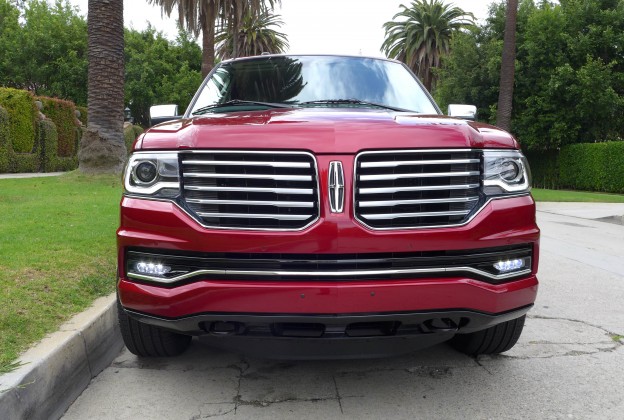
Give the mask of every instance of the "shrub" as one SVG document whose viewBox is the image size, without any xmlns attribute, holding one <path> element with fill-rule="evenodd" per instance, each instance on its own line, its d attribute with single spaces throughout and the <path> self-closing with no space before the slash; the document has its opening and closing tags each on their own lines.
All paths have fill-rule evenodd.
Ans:
<svg viewBox="0 0 624 420">
<path fill-rule="evenodd" d="M 605 181 L 604 186 L 606 191 L 618 193 L 624 193 L 624 141 L 618 141 L 616 142 L 608 142 L 605 147 L 606 149 L 603 162 L 603 169 L 605 172 Z"/>
<path fill-rule="evenodd" d="M 41 168 L 44 172 L 63 171 L 69 171 L 78 168 L 78 161 L 75 152 L 72 156 L 64 157 L 58 155 L 59 137 L 56 126 L 52 120 L 41 120 L 39 129 L 40 137 L 39 141 L 43 146 L 43 151 L 41 158 Z"/>
<path fill-rule="evenodd" d="M 532 152 L 527 152 L 526 156 L 528 160 L 532 174 L 533 186 L 537 188 L 541 188 L 556 189 L 559 184 L 559 151 L 555 150 L 556 151 Z"/>
<path fill-rule="evenodd" d="M 0 88 L 0 105 L 5 108 L 8 113 L 9 127 L 10 136 L 13 150 L 17 153 L 30 153 L 34 151 L 36 140 L 36 123 L 38 115 L 38 111 L 34 103 L 33 95 L 27 91 L 8 88 Z"/>
<path fill-rule="evenodd" d="M 124 135 L 126 147 L 127 151 L 130 152 L 135 141 L 138 136 L 144 131 L 143 128 L 137 125 L 127 125 L 124 129 Z"/>
<path fill-rule="evenodd" d="M 599 191 L 615 193 L 624 193 L 624 157 L 624 141 L 613 142 L 578 144 L 570 145 L 562 148 L 559 158 L 560 187 L 584 190 Z"/>
<path fill-rule="evenodd" d="M 12 152 L 12 148 L 9 143 L 10 142 L 9 135 L 9 119 L 8 112 L 4 108 L 0 106 L 0 173 L 10 172 L 10 152 Z"/>
<path fill-rule="evenodd" d="M 33 153 L 15 153 L 10 140 L 9 117 L 8 113 L 4 108 L 0 107 L 0 173 L 17 172 L 60 171 L 67 171 L 76 169 L 78 165 L 78 161 L 76 156 L 68 157 L 58 157 L 58 137 L 55 124 L 49 119 L 37 121 L 38 128 L 37 129 L 38 137 L 33 146 Z"/>
<path fill-rule="evenodd" d="M 43 103 L 43 114 L 55 123 L 58 136 L 58 156 L 67 157 L 74 156 L 77 152 L 77 130 L 78 126 L 75 114 L 76 107 L 73 102 L 63 100 L 55 98 L 43 97 L 36 98 Z"/>
</svg>

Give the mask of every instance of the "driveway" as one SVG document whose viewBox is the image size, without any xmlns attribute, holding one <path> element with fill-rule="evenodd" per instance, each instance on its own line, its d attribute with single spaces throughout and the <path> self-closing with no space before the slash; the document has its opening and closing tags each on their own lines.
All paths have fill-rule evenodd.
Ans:
<svg viewBox="0 0 624 420">
<path fill-rule="evenodd" d="M 284 362 L 255 359 L 212 349 L 200 340 L 195 340 L 189 352 L 179 358 L 142 360 L 125 351 L 97 377 L 67 412 L 64 419 L 193 419 L 214 418 L 295 419 L 344 418 L 545 419 L 624 419 L 624 226 L 616 216 L 624 215 L 624 205 L 589 205 L 544 203 L 538 206 L 538 222 L 542 230 L 540 289 L 535 307 L 529 314 L 523 335 L 515 348 L 501 356 L 472 358 L 458 353 L 443 344 L 406 356 L 380 360 Z"/>
</svg>

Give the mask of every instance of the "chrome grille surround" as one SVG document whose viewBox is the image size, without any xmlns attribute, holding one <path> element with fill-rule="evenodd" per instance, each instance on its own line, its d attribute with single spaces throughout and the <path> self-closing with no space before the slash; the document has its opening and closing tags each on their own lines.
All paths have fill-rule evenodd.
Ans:
<svg viewBox="0 0 624 420">
<path fill-rule="evenodd" d="M 393 150 L 361 152 L 356 156 L 354 166 L 354 217 L 363 225 L 374 230 L 391 230 L 448 227 L 466 224 L 483 205 L 484 201 L 481 194 L 482 151 L 473 149 L 416 149 L 412 150 Z"/>
<path fill-rule="evenodd" d="M 306 228 L 317 221 L 320 216 L 318 171 L 315 157 L 308 152 L 296 151 L 252 151 L 230 150 L 206 150 L 180 152 L 180 166 L 182 185 L 182 195 L 180 201 L 185 210 L 203 226 L 208 228 L 238 230 L 300 231 Z"/>
</svg>

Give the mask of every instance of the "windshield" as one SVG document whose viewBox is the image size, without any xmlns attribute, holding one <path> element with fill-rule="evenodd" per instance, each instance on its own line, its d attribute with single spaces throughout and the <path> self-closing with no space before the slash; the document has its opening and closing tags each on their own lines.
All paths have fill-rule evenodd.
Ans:
<svg viewBox="0 0 624 420">
<path fill-rule="evenodd" d="M 409 70 L 400 63 L 380 59 L 353 57 L 325 56 L 273 56 L 241 60 L 237 60 L 220 65 L 205 84 L 190 110 L 189 115 L 199 110 L 233 101 L 250 101 L 297 106 L 316 107 L 384 107 L 406 110 L 419 113 L 438 114 L 435 105 Z"/>
</svg>

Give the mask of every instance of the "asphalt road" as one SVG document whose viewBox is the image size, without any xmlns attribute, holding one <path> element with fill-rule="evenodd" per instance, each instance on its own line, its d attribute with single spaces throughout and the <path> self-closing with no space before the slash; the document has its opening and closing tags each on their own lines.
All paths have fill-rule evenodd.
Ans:
<svg viewBox="0 0 624 420">
<path fill-rule="evenodd" d="M 67 412 L 64 419 L 201 419 L 205 418 L 302 419 L 354 418 L 467 419 L 624 419 L 624 286 L 624 226 L 621 218 L 610 217 L 624 214 L 624 205 L 540 204 L 537 220 L 542 230 L 540 289 L 535 307 L 529 314 L 523 335 L 515 348 L 501 356 L 472 358 L 458 353 L 443 344 L 406 356 L 380 360 L 283 362 L 254 359 L 212 349 L 196 339 L 188 353 L 176 359 L 140 360 L 125 351 L 97 377 Z"/>
</svg>

